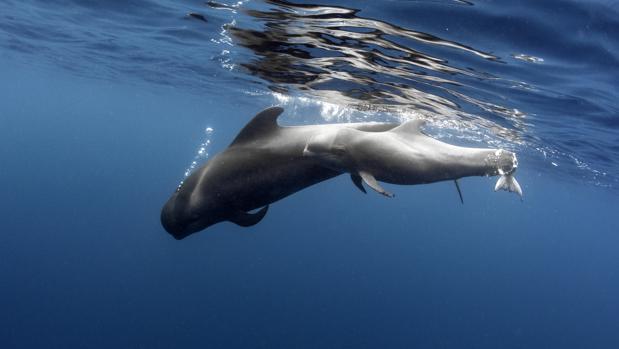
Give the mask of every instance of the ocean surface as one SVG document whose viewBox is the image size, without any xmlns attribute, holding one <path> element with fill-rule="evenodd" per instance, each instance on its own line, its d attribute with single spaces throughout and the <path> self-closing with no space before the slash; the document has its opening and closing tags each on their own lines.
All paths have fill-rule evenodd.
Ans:
<svg viewBox="0 0 619 349">
<path fill-rule="evenodd" d="M 115 0 L 0 0 L 0 348 L 619 348 L 619 1 L 524 0 L 229 1 Z M 426 133 L 451 144 L 508 149 L 519 154 L 517 177 L 525 194 L 523 201 L 511 193 L 493 191 L 496 178 L 462 178 L 463 206 L 452 182 L 413 186 L 384 185 L 396 198 L 360 193 L 345 175 L 323 182 L 275 203 L 261 223 L 249 229 L 223 222 L 178 242 L 159 225 L 160 208 L 186 175 L 223 149 L 254 114 L 274 104 L 286 109 L 279 122 L 286 125 L 427 119 Z"/>
</svg>

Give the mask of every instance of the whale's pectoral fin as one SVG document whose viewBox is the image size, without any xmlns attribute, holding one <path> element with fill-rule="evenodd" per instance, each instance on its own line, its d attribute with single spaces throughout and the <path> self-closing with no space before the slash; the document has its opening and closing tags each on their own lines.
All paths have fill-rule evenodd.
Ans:
<svg viewBox="0 0 619 349">
<path fill-rule="evenodd" d="M 454 180 L 454 182 L 462 204 L 464 204 L 463 197 L 459 184 L 458 180 L 456 180 L 458 179 Z"/>
<path fill-rule="evenodd" d="M 360 175 L 355 174 L 351 174 L 351 178 L 356 187 L 364 193 L 367 193 L 364 187 L 363 186 L 362 181 L 363 181 Z"/>
<path fill-rule="evenodd" d="M 236 212 L 233 216 L 229 218 L 229 222 L 230 221 L 240 226 L 245 227 L 249 227 L 254 225 L 258 223 L 263 219 L 267 212 L 269 206 L 267 205 L 258 211 L 254 213 L 250 213 L 242 211 Z"/>
<path fill-rule="evenodd" d="M 522 190 L 519 184 L 513 175 L 513 174 L 500 175 L 502 176 L 498 180 L 495 186 L 495 191 L 501 190 L 505 190 L 510 192 L 514 192 L 518 194 L 522 201 L 523 194 Z"/>
<path fill-rule="evenodd" d="M 368 186 L 379 193 L 388 197 L 393 198 L 395 195 L 392 193 L 388 192 L 380 186 L 374 176 L 369 173 L 365 172 L 359 172 L 359 175 Z"/>
</svg>

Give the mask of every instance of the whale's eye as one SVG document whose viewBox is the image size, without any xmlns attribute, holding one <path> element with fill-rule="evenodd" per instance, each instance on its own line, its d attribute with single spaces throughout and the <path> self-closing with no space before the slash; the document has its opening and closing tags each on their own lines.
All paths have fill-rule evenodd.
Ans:
<svg viewBox="0 0 619 349">
<path fill-rule="evenodd" d="M 346 154 L 346 148 L 343 146 L 333 146 L 332 149 L 332 153 L 335 155 L 342 156 Z"/>
</svg>

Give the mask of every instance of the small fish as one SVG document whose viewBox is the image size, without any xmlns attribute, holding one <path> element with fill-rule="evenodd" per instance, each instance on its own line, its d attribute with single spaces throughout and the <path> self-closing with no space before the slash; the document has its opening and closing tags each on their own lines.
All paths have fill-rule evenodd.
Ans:
<svg viewBox="0 0 619 349">
<path fill-rule="evenodd" d="M 501 175 L 497 182 L 494 191 L 503 190 L 510 192 L 513 192 L 519 195 L 522 201 L 523 193 L 521 187 L 513 175 L 513 173 L 505 174 Z"/>
</svg>

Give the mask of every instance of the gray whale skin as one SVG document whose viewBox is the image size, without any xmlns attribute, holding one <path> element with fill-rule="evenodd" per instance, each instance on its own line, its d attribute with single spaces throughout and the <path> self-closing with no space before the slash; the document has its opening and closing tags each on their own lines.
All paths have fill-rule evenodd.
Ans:
<svg viewBox="0 0 619 349">
<path fill-rule="evenodd" d="M 378 181 L 397 184 L 420 184 L 448 180 L 469 176 L 501 176 L 495 188 L 516 192 L 522 196 L 522 192 L 513 174 L 517 166 L 515 153 L 498 149 L 465 148 L 444 143 L 426 135 L 421 130 L 422 121 L 413 120 L 400 125 L 391 123 L 355 123 L 297 126 L 278 126 L 277 119 L 284 109 L 278 107 L 271 107 L 257 114 L 240 132 L 228 148 L 215 156 L 188 177 L 165 204 L 161 212 L 161 224 L 175 239 L 182 239 L 219 222 L 228 221 L 244 227 L 252 226 L 261 221 L 267 212 L 268 205 L 305 188 L 344 173 L 350 173 L 353 183 L 365 193 L 362 182 L 383 195 L 394 196 L 379 185 Z"/>
</svg>

